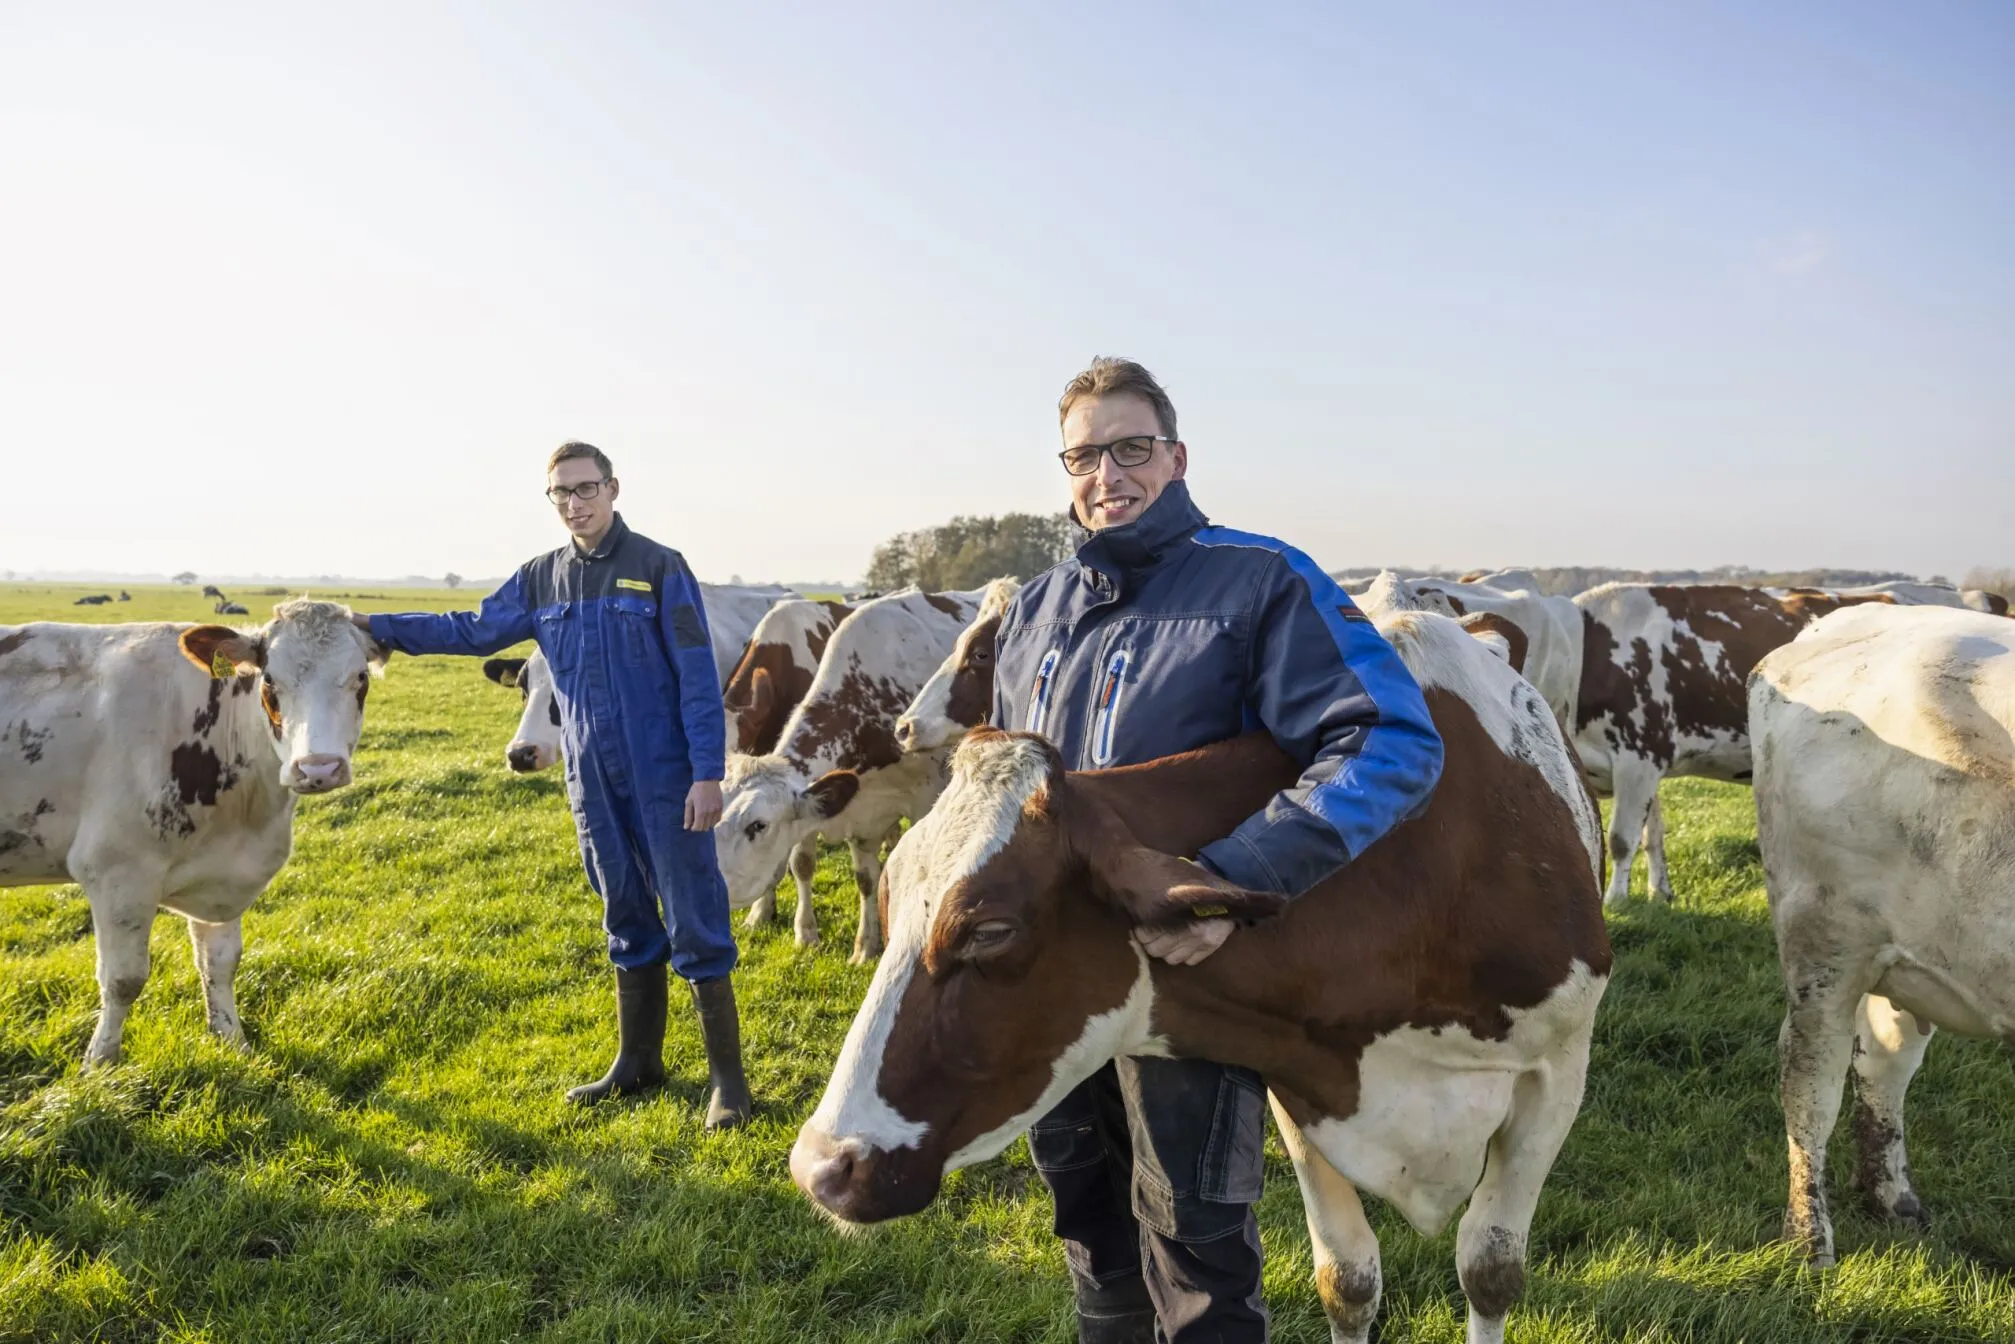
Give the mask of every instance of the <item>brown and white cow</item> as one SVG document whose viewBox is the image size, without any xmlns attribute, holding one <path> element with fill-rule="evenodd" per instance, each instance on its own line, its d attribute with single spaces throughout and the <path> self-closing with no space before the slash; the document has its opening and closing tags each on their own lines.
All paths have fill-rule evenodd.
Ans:
<svg viewBox="0 0 2015 1344">
<path fill-rule="evenodd" d="M 992 714 L 995 644 L 1005 607 L 1019 589 L 1019 579 L 1003 577 L 987 584 L 976 619 L 958 638 L 950 655 L 919 691 L 897 723 L 895 733 L 898 747 L 905 752 L 937 750 L 954 746 L 966 732 L 987 722 Z"/>
<path fill-rule="evenodd" d="M 348 784 L 371 674 L 382 669 L 386 654 L 353 625 L 344 606 L 302 599 L 281 604 L 266 626 L 240 631 L 221 626 L 32 624 L 0 632 L 0 886 L 76 882 L 83 887 L 92 911 L 102 1012 L 85 1056 L 87 1065 L 117 1060 L 126 1016 L 149 976 L 148 936 L 158 908 L 186 917 L 213 1033 L 242 1043 L 233 982 L 242 949 L 241 916 L 289 857 L 296 795 L 328 792 Z"/>
<path fill-rule="evenodd" d="M 746 906 L 773 892 L 794 849 L 816 835 L 848 841 L 860 890 L 860 922 L 851 961 L 861 964 L 879 953 L 882 939 L 874 896 L 880 864 L 879 845 L 905 817 L 921 816 L 944 784 L 944 754 L 900 752 L 893 737 L 896 720 L 978 613 L 982 592 L 925 593 L 910 589 L 862 603 L 835 629 L 806 698 L 794 710 L 772 754 L 729 756 L 722 821 L 716 829 L 717 849 L 733 906 Z"/>
<path fill-rule="evenodd" d="M 535 649 L 527 658 L 491 658 L 482 665 L 485 676 L 500 685 L 520 690 L 523 702 L 520 724 L 506 751 L 507 765 L 516 774 L 546 770 L 559 762 L 562 740 L 559 711 L 551 673 L 542 652 Z M 700 585 L 718 674 L 726 686 L 754 630 L 771 605 L 798 597 L 792 590 L 776 586 Z"/>
<path fill-rule="evenodd" d="M 1507 639 L 1511 663 L 1536 687 L 1565 730 L 1573 724 L 1583 657 L 1583 627 L 1579 612 L 1569 598 L 1543 594 L 1534 583 L 1528 588 L 1508 586 L 1531 577 L 1520 571 L 1508 571 L 1476 581 L 1453 582 L 1431 578 L 1408 579 L 1411 589 L 1425 597 L 1442 599 L 1451 615 L 1464 622 L 1473 634 L 1489 631 Z"/>
<path fill-rule="evenodd" d="M 932 1201 L 946 1172 L 997 1155 L 1071 1088 L 1119 1054 L 1200 1056 L 1253 1067 L 1264 1077 L 1302 1189 L 1321 1296 L 1336 1340 L 1365 1340 L 1380 1296 L 1379 1250 L 1356 1191 L 1375 1192 L 1430 1235 L 1467 1202 L 1456 1245 L 1473 1340 L 1501 1339 L 1504 1314 L 1522 1291 L 1526 1237 L 1543 1182 L 1580 1106 L 1593 1021 L 1612 961 L 1599 904 L 1599 825 L 1552 714 L 1533 688 L 1445 617 L 1403 611 L 1378 622 L 1422 686 L 1445 745 L 1445 771 L 1429 805 L 1297 902 L 1236 889 L 1179 857 L 1228 832 L 1297 776 L 1295 764 L 1262 733 L 1140 766 L 1070 774 L 1042 738 L 979 728 L 965 737 L 940 803 L 903 836 L 885 869 L 891 938 L 820 1102 L 792 1148 L 792 1178 L 822 1210 L 846 1224 L 914 1214 Z M 1173 967 L 1145 956 L 1133 930 L 1225 912 L 1258 919 L 1200 965 Z"/>
<path fill-rule="evenodd" d="M 1972 611 L 1874 606 L 1830 614 L 1761 661 L 1749 681 L 1759 836 L 1788 1002 L 1779 1047 L 1791 1172 L 1786 1234 L 1828 1264 L 1835 1248 L 1825 1189 L 1826 1146 L 1840 1109 L 1842 1075 L 1852 1078 L 1856 1183 L 1879 1218 L 1924 1221 L 1904 1145 L 1904 1097 L 1936 1027 L 2015 1043 L 2015 623 Z"/>
<path fill-rule="evenodd" d="M 1668 775 L 1693 775 L 1747 783 L 1752 770 L 1745 682 L 1762 655 L 1789 642 L 1810 621 L 1844 606 L 1897 601 L 1889 592 L 1844 596 L 1812 590 L 1789 590 L 1780 597 L 1762 589 L 1727 585 L 1655 585 L 1613 582 L 1572 598 L 1584 621 L 1584 651 L 1573 740 L 1592 788 L 1615 796 L 1607 842 L 1613 865 L 1606 900 L 1613 905 L 1625 901 L 1640 836 L 1647 854 L 1651 894 L 1656 899 L 1673 900 L 1658 795 L 1659 781 Z"/>
<path fill-rule="evenodd" d="M 842 602 L 790 598 L 770 608 L 756 626 L 723 689 L 726 714 L 726 749 L 730 754 L 765 755 L 774 751 L 791 713 L 809 691 L 832 634 L 853 608 Z M 787 861 L 797 895 L 793 929 L 798 947 L 814 947 L 818 940 L 813 884 L 818 856 L 818 838 L 815 834 L 798 843 Z M 757 929 L 775 917 L 776 899 L 774 885 L 749 907 L 744 927 Z"/>
</svg>

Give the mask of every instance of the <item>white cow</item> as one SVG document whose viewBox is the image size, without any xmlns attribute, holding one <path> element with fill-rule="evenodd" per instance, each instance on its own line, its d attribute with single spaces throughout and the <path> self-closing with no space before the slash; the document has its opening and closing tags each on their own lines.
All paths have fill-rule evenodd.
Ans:
<svg viewBox="0 0 2015 1344">
<path fill-rule="evenodd" d="M 946 752 L 903 754 L 893 735 L 898 718 L 978 614 L 984 591 L 928 593 L 910 589 L 862 603 L 835 629 L 809 691 L 785 725 L 774 754 L 728 758 L 724 813 L 716 833 L 721 866 L 734 907 L 750 906 L 774 891 L 792 850 L 814 834 L 849 841 L 860 896 L 860 922 L 851 961 L 861 965 L 879 953 L 882 940 L 875 896 L 880 865 L 878 846 L 903 817 L 922 816 L 946 781 Z"/>
<path fill-rule="evenodd" d="M 1539 691 L 1565 732 L 1572 733 L 1583 657 L 1583 620 L 1572 600 L 1543 594 L 1536 588 L 1508 588 L 1495 585 L 1532 579 L 1524 570 L 1488 576 L 1490 582 L 1456 582 L 1430 577 L 1404 578 L 1387 569 L 1354 596 L 1367 613 L 1418 609 L 1452 617 L 1506 660 Z"/>
<path fill-rule="evenodd" d="M 1748 683 L 1760 842 L 1788 1001 L 1781 1037 L 1781 1087 L 1791 1166 L 1786 1232 L 1823 1264 L 1833 1260 L 1833 1235 L 1825 1191 L 1825 1148 L 1839 1112 L 1842 1076 L 1852 1073 L 1858 1185 L 1880 1216 L 1920 1222 L 1924 1210 L 1912 1186 L 1903 1139 L 1903 1098 L 1935 1027 L 2015 1041 L 2015 623 L 1972 611 L 1868 604 L 1826 616 L 1760 661 Z"/>
<path fill-rule="evenodd" d="M 158 908 L 186 917 L 213 1033 L 241 1044 L 233 981 L 242 949 L 241 916 L 289 857 L 295 795 L 327 792 L 348 785 L 371 674 L 382 669 L 386 653 L 353 625 L 342 605 L 299 599 L 279 605 L 268 625 L 240 631 L 221 626 L 32 624 L 0 631 L 0 886 L 77 882 L 90 901 L 102 1011 L 85 1056 L 87 1065 L 117 1060 L 126 1016 L 149 976 L 148 934 Z"/>
<path fill-rule="evenodd" d="M 507 765 L 516 773 L 530 773 L 550 768 L 560 760 L 561 737 L 559 712 L 550 670 L 542 652 L 535 649 L 528 658 L 489 658 L 483 665 L 484 674 L 499 685 L 520 690 L 524 704 L 518 729 L 506 750 Z M 779 586 L 737 586 L 700 583 L 719 680 L 725 687 L 749 639 L 770 606 L 798 595 Z"/>
</svg>

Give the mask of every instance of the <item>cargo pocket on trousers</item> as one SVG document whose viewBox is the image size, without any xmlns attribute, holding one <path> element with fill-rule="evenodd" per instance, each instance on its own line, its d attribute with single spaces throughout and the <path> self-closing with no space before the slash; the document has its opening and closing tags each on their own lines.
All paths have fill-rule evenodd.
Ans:
<svg viewBox="0 0 2015 1344">
<path fill-rule="evenodd" d="M 1028 1143 L 1033 1164 L 1043 1173 L 1060 1174 L 1098 1165 L 1106 1159 L 1106 1150 L 1093 1121 L 1088 1117 L 1038 1121 L 1028 1132 Z"/>
<path fill-rule="evenodd" d="M 1199 1193 L 1203 1199 L 1218 1203 L 1241 1205 L 1258 1201 L 1263 1191 L 1265 1103 L 1264 1090 L 1255 1079 L 1230 1070 L 1221 1078 L 1210 1137 L 1204 1152 L 1199 1175 Z"/>
</svg>

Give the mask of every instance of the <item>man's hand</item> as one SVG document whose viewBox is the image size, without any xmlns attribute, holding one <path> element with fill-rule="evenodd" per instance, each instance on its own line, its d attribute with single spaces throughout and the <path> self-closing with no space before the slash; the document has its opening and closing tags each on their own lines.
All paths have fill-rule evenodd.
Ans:
<svg viewBox="0 0 2015 1344">
<path fill-rule="evenodd" d="M 1167 929 L 1152 930 L 1137 928 L 1133 931 L 1133 937 L 1149 955 L 1166 961 L 1172 965 L 1192 965 L 1202 962 L 1219 948 L 1238 926 L 1230 918 L 1204 918 Z"/>
<path fill-rule="evenodd" d="M 368 635 L 370 631 L 370 617 L 366 614 L 352 612 L 351 619 L 354 625 Z"/>
<path fill-rule="evenodd" d="M 722 791 L 720 781 L 699 781 L 692 785 L 685 800 L 684 815 L 684 827 L 690 831 L 707 831 L 713 829 L 721 819 L 723 808 Z"/>
</svg>

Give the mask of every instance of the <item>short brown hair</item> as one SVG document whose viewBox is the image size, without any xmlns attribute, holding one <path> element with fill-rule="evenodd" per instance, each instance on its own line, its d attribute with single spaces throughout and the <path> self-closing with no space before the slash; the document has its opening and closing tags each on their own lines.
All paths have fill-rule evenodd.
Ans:
<svg viewBox="0 0 2015 1344">
<path fill-rule="evenodd" d="M 1136 361 L 1110 356 L 1100 356 L 1066 385 L 1058 404 L 1059 423 L 1065 419 L 1074 403 L 1081 398 L 1125 394 L 1141 397 L 1153 408 L 1162 434 L 1172 439 L 1178 437 L 1176 411 L 1168 394 L 1148 370 Z"/>
<path fill-rule="evenodd" d="M 563 444 L 550 455 L 547 466 L 548 474 L 563 461 L 583 458 L 592 459 L 605 479 L 614 478 L 613 466 L 607 455 L 594 445 L 581 441 L 570 441 Z"/>
</svg>

